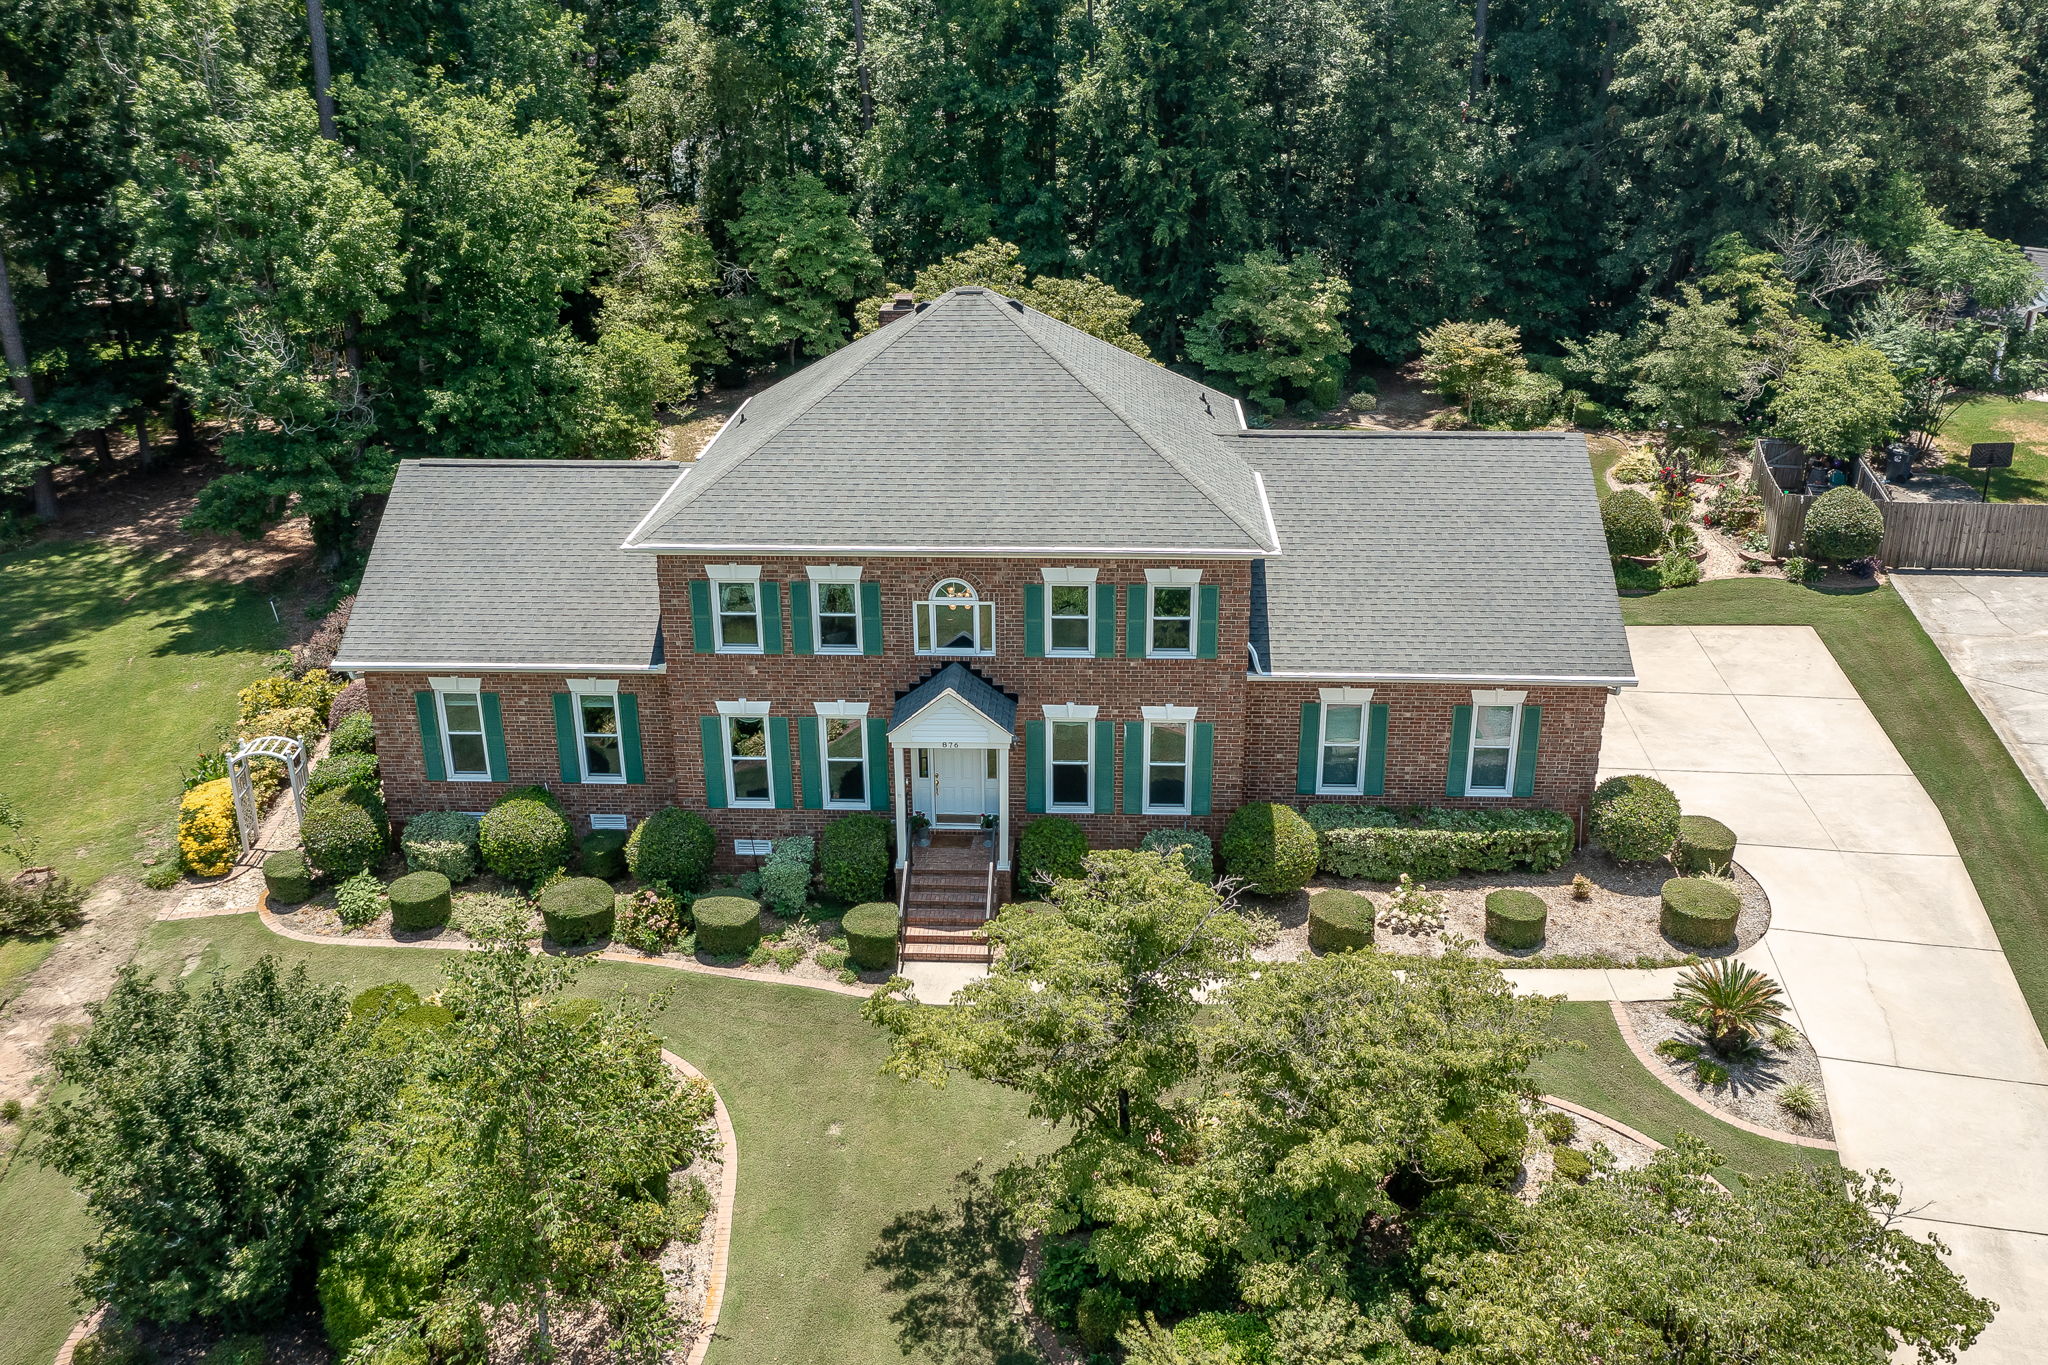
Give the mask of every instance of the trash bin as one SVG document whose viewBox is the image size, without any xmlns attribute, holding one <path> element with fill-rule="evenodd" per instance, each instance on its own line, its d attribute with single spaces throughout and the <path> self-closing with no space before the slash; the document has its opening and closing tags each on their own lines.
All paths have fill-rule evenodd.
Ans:
<svg viewBox="0 0 2048 1365">
<path fill-rule="evenodd" d="M 1884 475 L 1887 482 L 1896 484 L 1910 482 L 1913 474 L 1912 455 L 1910 449 L 1901 444 L 1894 444 L 1887 448 Z"/>
</svg>

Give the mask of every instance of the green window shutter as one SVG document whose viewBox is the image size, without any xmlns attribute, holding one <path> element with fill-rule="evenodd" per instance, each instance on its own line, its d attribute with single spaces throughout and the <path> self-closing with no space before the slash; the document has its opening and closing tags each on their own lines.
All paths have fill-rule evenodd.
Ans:
<svg viewBox="0 0 2048 1365">
<path fill-rule="evenodd" d="M 759 601 L 761 608 L 762 640 L 764 654 L 777 655 L 782 653 L 782 585 L 770 582 L 760 583 Z"/>
<path fill-rule="evenodd" d="M 708 580 L 698 579 L 689 583 L 692 625 L 693 651 L 697 653 L 712 653 L 715 649 L 713 629 L 711 584 Z"/>
<path fill-rule="evenodd" d="M 880 583 L 863 581 L 860 585 L 861 625 L 863 648 L 865 655 L 878 656 L 883 653 L 883 631 Z"/>
<path fill-rule="evenodd" d="M 887 721 L 879 718 L 871 718 L 866 721 L 867 778 L 871 810 L 885 812 L 891 809 L 894 778 L 894 769 L 887 731 Z"/>
<path fill-rule="evenodd" d="M 1099 658 L 1114 658 L 1116 654 L 1116 610 L 1117 594 L 1114 584 L 1097 584 L 1094 590 L 1094 606 L 1095 610 L 1094 637 L 1095 656 Z"/>
<path fill-rule="evenodd" d="M 1465 795 L 1473 714 L 1473 709 L 1469 704 L 1453 707 L 1450 747 L 1446 783 L 1446 796 L 1461 797 Z"/>
<path fill-rule="evenodd" d="M 792 653 L 798 655 L 810 655 L 814 653 L 814 631 L 812 621 L 812 584 L 807 580 L 792 580 L 789 585 Z"/>
<path fill-rule="evenodd" d="M 819 719 L 815 715 L 798 717 L 798 732 L 800 751 L 801 803 L 802 809 L 823 809 L 823 780 L 824 766 Z"/>
<path fill-rule="evenodd" d="M 1124 814 L 1138 814 L 1143 812 L 1144 774 L 1145 763 L 1144 746 L 1144 726 L 1142 722 L 1125 722 L 1124 730 Z"/>
<path fill-rule="evenodd" d="M 624 776 L 627 784 L 641 784 L 645 782 L 644 762 L 636 694 L 622 693 L 618 696 L 619 719 Z"/>
<path fill-rule="evenodd" d="M 1318 702 L 1304 702 L 1301 707 L 1297 773 L 1297 793 L 1307 795 L 1316 793 L 1319 777 L 1321 708 Z"/>
<path fill-rule="evenodd" d="M 1132 584 L 1125 589 L 1127 643 L 1126 656 L 1130 658 L 1147 658 L 1149 639 L 1149 598 L 1147 584 Z"/>
<path fill-rule="evenodd" d="M 576 784 L 581 782 L 579 746 L 574 710 L 574 698 L 567 692 L 553 694 L 553 707 L 560 779 L 565 783 Z"/>
<path fill-rule="evenodd" d="M 723 720 L 718 715 L 700 717 L 700 734 L 707 809 L 724 809 L 728 805 L 724 753 Z"/>
<path fill-rule="evenodd" d="M 1025 585 L 1023 591 L 1023 621 L 1024 637 L 1023 656 L 1031 658 L 1043 657 L 1045 653 L 1046 625 L 1046 589 L 1043 583 Z"/>
<path fill-rule="evenodd" d="M 1197 722 L 1193 726 L 1193 750 L 1189 797 L 1190 815 L 1203 816 L 1211 813 L 1213 777 L 1213 723 Z"/>
<path fill-rule="evenodd" d="M 1038 814 L 1046 811 L 1049 767 L 1048 740 L 1046 722 L 1041 721 L 1026 721 L 1024 728 L 1026 779 L 1026 813 Z"/>
<path fill-rule="evenodd" d="M 484 692 L 479 694 L 480 708 L 484 729 L 487 754 L 487 767 L 490 780 L 500 782 L 509 780 L 509 769 L 499 693 Z"/>
<path fill-rule="evenodd" d="M 428 780 L 437 782 L 447 780 L 438 716 L 436 694 L 430 690 L 414 692 L 425 774 Z"/>
<path fill-rule="evenodd" d="M 1533 705 L 1526 705 L 1521 708 L 1521 725 L 1515 760 L 1515 773 L 1512 786 L 1513 794 L 1518 797 L 1533 796 L 1538 753 L 1541 707 Z"/>
<path fill-rule="evenodd" d="M 1387 704 L 1375 703 L 1369 707 L 1369 714 L 1363 788 L 1363 795 L 1380 796 L 1384 794 L 1389 708 Z"/>
<path fill-rule="evenodd" d="M 790 725 L 787 717 L 771 717 L 768 726 L 772 796 L 775 809 L 793 809 L 795 804 L 791 768 Z"/>
<path fill-rule="evenodd" d="M 1197 658 L 1212 659 L 1218 657 L 1220 624 L 1220 590 L 1216 585 L 1200 586 L 1198 594 Z"/>
<path fill-rule="evenodd" d="M 1113 814 L 1115 803 L 1115 724 L 1109 721 L 1095 721 L 1094 726 L 1093 770 L 1092 774 L 1094 813 L 1099 814 Z"/>
</svg>

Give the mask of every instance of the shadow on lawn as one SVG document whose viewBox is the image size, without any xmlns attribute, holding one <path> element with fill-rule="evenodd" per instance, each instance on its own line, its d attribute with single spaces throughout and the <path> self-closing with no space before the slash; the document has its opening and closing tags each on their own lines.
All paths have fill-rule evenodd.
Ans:
<svg viewBox="0 0 2048 1365">
<path fill-rule="evenodd" d="M 1039 1365 L 1043 1358 L 1032 1346 L 1015 1309 L 1015 1286 L 1024 1261 L 1025 1244 L 985 1175 L 973 1169 L 955 1178 L 955 1202 L 901 1215 L 885 1227 L 868 1266 L 885 1274 L 885 1288 L 903 1301 L 891 1315 L 904 1353 L 961 1365 Z"/>
</svg>

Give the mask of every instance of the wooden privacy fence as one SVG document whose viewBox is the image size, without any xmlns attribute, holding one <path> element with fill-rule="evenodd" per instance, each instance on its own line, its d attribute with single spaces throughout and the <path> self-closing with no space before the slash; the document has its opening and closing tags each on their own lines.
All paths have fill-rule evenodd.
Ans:
<svg viewBox="0 0 2048 1365">
<path fill-rule="evenodd" d="M 1762 502 L 1770 555 L 1780 558 L 1788 556 L 1803 533 L 1806 509 L 1814 499 L 1805 492 L 1805 454 L 1802 448 L 1774 438 L 1755 441 L 1752 454 L 1752 482 Z"/>
</svg>

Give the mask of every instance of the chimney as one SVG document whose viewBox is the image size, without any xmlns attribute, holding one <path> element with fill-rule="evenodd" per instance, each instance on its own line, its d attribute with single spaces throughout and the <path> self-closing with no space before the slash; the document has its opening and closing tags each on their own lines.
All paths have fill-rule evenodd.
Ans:
<svg viewBox="0 0 2048 1365">
<path fill-rule="evenodd" d="M 911 315 L 916 309 L 916 302 L 914 294 L 908 291 L 901 291 L 894 294 L 892 301 L 882 307 L 879 314 L 879 325 L 885 325 Z"/>
</svg>

